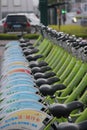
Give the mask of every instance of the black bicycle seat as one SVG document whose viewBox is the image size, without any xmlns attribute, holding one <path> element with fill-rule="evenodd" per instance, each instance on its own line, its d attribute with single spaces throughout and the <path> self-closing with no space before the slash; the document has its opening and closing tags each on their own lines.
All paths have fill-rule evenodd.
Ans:
<svg viewBox="0 0 87 130">
<path fill-rule="evenodd" d="M 31 49 L 37 48 L 33 46 L 29 46 L 26 48 Z"/>
<path fill-rule="evenodd" d="M 28 43 L 29 45 L 30 41 L 29 39 L 24 39 L 22 35 L 18 35 L 18 38 L 21 38 L 19 40 L 21 44 Z"/>
<path fill-rule="evenodd" d="M 37 72 L 39 73 L 34 74 L 34 78 L 36 79 L 43 78 L 49 78 L 57 75 L 53 72 L 51 71 L 49 72 L 43 73 Z"/>
<path fill-rule="evenodd" d="M 24 42 L 20 42 L 23 43 L 19 45 L 23 48 L 24 47 L 28 47 L 29 45 L 29 43 Z"/>
<path fill-rule="evenodd" d="M 50 68 L 52 67 L 46 66 L 42 66 L 44 67 L 33 67 L 31 70 L 33 74 L 40 72 L 44 73 L 45 72 L 52 69 Z"/>
<path fill-rule="evenodd" d="M 36 48 L 32 49 L 27 49 L 23 51 L 24 55 L 27 56 L 31 54 L 37 53 L 39 50 Z"/>
<path fill-rule="evenodd" d="M 38 85 L 39 87 L 44 84 L 49 84 L 50 85 L 60 80 L 59 79 L 59 78 L 55 76 L 56 77 L 47 78 L 49 79 L 40 78 L 36 80 L 37 87 Z"/>
<path fill-rule="evenodd" d="M 31 49 L 31 50 L 37 48 L 33 46 L 29 46 L 27 47 L 22 47 L 22 50 Z"/>
<path fill-rule="evenodd" d="M 81 41 L 80 43 L 79 41 L 79 46 L 82 47 L 83 47 L 87 46 L 87 42 Z"/>
<path fill-rule="evenodd" d="M 66 104 L 55 103 L 51 105 L 50 104 L 49 110 L 50 112 L 53 116 L 58 118 L 63 117 L 67 118 L 73 110 L 80 108 L 84 108 L 82 107 L 84 106 L 82 102 L 78 101 L 73 101 L 73 102 Z"/>
<path fill-rule="evenodd" d="M 82 122 L 77 124 L 75 123 L 63 122 L 65 123 L 60 123 L 56 126 L 52 127 L 55 129 L 53 130 L 87 130 L 87 119 L 86 121 L 82 121 Z M 53 125 L 53 124 L 52 123 L 52 125 Z"/>
<path fill-rule="evenodd" d="M 85 49 L 84 54 L 87 54 L 87 51 Z"/>
<path fill-rule="evenodd" d="M 39 54 L 37 55 L 30 55 L 26 56 L 27 60 L 30 61 L 34 61 L 38 59 L 43 57 L 43 55 Z"/>
<path fill-rule="evenodd" d="M 87 50 L 87 46 L 86 47 L 85 45 L 84 50 Z"/>
<path fill-rule="evenodd" d="M 44 61 L 39 61 L 41 62 L 35 61 L 31 61 L 30 63 L 29 61 L 29 66 L 30 68 L 37 67 L 47 66 L 49 64 Z"/>
<path fill-rule="evenodd" d="M 57 84 L 53 85 L 43 84 L 45 85 L 41 85 L 39 89 L 40 93 L 42 93 L 43 96 L 47 96 L 48 95 L 53 96 L 54 94 L 57 90 L 61 90 L 65 88 L 66 88 L 66 86 L 62 84 Z"/>
<path fill-rule="evenodd" d="M 79 44 L 78 42 L 73 42 L 72 45 L 72 47 L 76 47 L 80 45 Z"/>
</svg>

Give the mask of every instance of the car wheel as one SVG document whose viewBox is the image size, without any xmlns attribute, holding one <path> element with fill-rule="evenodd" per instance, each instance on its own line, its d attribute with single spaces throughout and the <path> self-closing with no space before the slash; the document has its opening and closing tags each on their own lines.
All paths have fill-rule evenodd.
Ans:
<svg viewBox="0 0 87 130">
<path fill-rule="evenodd" d="M 26 30 L 27 34 L 31 33 L 31 28 L 29 28 Z"/>
</svg>

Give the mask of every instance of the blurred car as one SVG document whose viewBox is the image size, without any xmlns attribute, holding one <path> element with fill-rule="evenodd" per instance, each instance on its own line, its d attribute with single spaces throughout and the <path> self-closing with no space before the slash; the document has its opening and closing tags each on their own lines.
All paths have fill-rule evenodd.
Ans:
<svg viewBox="0 0 87 130">
<path fill-rule="evenodd" d="M 27 33 L 36 33 L 37 31 L 37 25 L 40 25 L 40 19 L 33 13 L 15 13 L 13 14 L 8 14 L 7 17 L 4 18 L 0 20 L 0 32 L 5 32 L 3 33 L 10 32 L 14 31 L 12 32 L 17 31 L 22 31 L 22 28 L 24 30 L 23 31 L 27 31 Z M 18 19 L 18 16 L 20 19 L 20 15 L 21 17 L 20 21 L 22 22 L 24 20 L 21 21 L 22 18 L 25 17 L 28 19 L 26 20 L 29 25 L 28 30 L 26 29 L 28 28 L 24 29 L 23 28 L 17 26 L 20 24 L 18 21 L 19 20 L 15 20 Z M 8 16 L 11 17 L 9 22 L 8 23 L 8 27 L 6 23 L 8 21 L 7 18 Z M 17 25 L 15 27 L 14 23 L 15 24 Z M 24 26 L 23 23 L 22 26 Z M 12 18 L 13 17 L 15 18 Z M 11 20 L 12 19 L 14 20 Z M 14 25 L 14 28 L 13 26 Z"/>
<path fill-rule="evenodd" d="M 6 19 L 3 25 L 3 31 L 4 33 L 11 32 L 20 32 L 18 31 L 30 33 L 31 29 L 30 31 L 31 28 L 29 27 L 31 26 L 27 17 L 25 16 L 27 15 L 20 14 L 16 13 L 18 14 L 8 14 L 6 17 Z"/>
<path fill-rule="evenodd" d="M 31 33 L 33 33 L 37 32 L 37 25 L 40 25 L 40 19 L 34 14 L 36 13 L 18 13 L 21 14 L 25 15 L 28 19 L 31 26 Z"/>
<path fill-rule="evenodd" d="M 33 13 L 28 13 L 27 16 L 30 20 L 31 21 L 31 25 L 35 26 L 40 24 L 40 19 Z"/>
<path fill-rule="evenodd" d="M 0 33 L 4 32 L 3 31 L 3 25 L 6 19 L 7 18 L 4 18 L 0 20 Z"/>
<path fill-rule="evenodd" d="M 40 25 L 40 19 L 33 13 L 29 13 L 27 16 L 30 22 L 31 28 L 31 32 L 33 33 L 37 32 L 37 25 Z"/>
</svg>

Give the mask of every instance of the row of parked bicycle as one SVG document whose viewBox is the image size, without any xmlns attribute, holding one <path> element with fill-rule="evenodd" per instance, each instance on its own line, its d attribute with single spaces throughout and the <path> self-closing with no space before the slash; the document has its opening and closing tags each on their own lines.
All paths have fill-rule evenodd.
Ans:
<svg viewBox="0 0 87 130">
<path fill-rule="evenodd" d="M 42 26 L 43 32 L 43 36 L 48 38 L 48 36 L 50 40 L 51 40 L 58 45 L 62 47 L 67 51 L 70 53 L 72 53 L 72 55 L 77 57 L 78 58 L 82 59 L 83 61 L 87 61 L 86 54 L 87 56 L 87 40 L 83 39 L 82 37 L 78 37 L 78 39 L 75 35 L 71 35 L 63 32 L 57 32 L 57 31 L 52 29 L 45 26 Z"/>
<path fill-rule="evenodd" d="M 0 130 L 16 130 L 14 129 L 23 130 L 27 129 L 30 130 L 86 130 L 87 128 L 87 86 L 87 63 L 82 61 L 86 61 L 85 57 L 86 55 L 86 41 L 80 38 L 77 39 L 75 36 L 71 36 L 62 32 L 56 32 L 56 31 L 44 26 L 39 26 L 38 29 L 40 30 L 41 34 L 35 43 L 31 44 L 28 40 L 21 38 L 20 41 L 12 41 L 8 43 L 5 47 L 5 52 L 3 58 L 2 64 L 1 81 L 1 88 L 0 95 L 1 99 L 0 108 Z M 83 54 L 79 57 L 78 52 L 80 55 L 82 51 Z"/>
</svg>

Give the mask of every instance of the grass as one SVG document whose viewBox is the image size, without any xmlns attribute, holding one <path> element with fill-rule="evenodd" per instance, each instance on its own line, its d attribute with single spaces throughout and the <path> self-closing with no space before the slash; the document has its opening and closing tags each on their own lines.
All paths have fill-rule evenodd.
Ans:
<svg viewBox="0 0 87 130">
<path fill-rule="evenodd" d="M 60 27 L 60 31 L 71 34 L 72 35 L 73 34 L 77 36 L 78 37 L 82 37 L 87 39 L 87 26 L 83 26 L 70 24 L 71 25 L 63 25 Z M 58 31 L 59 31 L 59 29 L 58 25 L 51 25 L 49 26 Z"/>
</svg>

